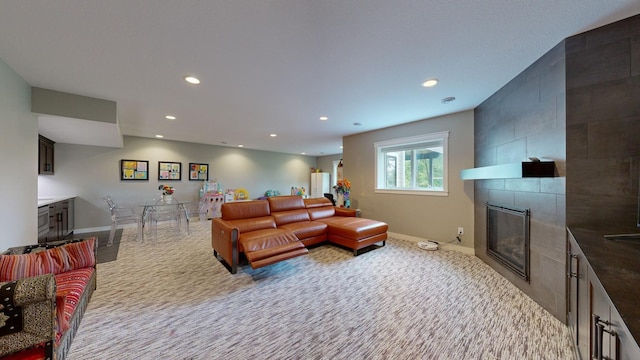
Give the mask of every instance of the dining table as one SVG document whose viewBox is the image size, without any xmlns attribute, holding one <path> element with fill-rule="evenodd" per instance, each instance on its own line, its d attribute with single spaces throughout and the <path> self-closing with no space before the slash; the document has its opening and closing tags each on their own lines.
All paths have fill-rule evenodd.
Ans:
<svg viewBox="0 0 640 360">
<path fill-rule="evenodd" d="M 162 199 L 146 201 L 139 203 L 139 206 L 143 208 L 141 222 L 142 232 L 142 239 L 144 239 L 144 229 L 146 221 L 148 217 L 153 210 L 158 207 L 169 206 L 177 206 L 184 215 L 187 220 L 188 216 L 186 205 L 192 202 L 187 200 L 185 201 L 174 198 L 169 201 L 166 201 Z"/>
</svg>

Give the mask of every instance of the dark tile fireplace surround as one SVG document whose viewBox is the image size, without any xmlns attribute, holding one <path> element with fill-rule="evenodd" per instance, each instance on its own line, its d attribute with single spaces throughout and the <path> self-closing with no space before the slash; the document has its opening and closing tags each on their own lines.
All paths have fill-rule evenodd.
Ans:
<svg viewBox="0 0 640 360">
<path fill-rule="evenodd" d="M 516 209 L 495 204 L 487 203 L 487 246 L 486 251 L 489 256 L 506 267 L 524 280 L 529 281 L 529 209 Z"/>
<path fill-rule="evenodd" d="M 565 39 L 486 100 L 474 110 L 475 167 L 497 166 L 525 161 L 531 157 L 555 161 L 556 177 L 506 178 L 474 180 L 475 254 L 561 321 L 566 322 L 566 285 L 565 280 L 566 226 L 621 226 L 627 215 L 635 213 L 637 205 L 629 195 L 638 181 L 629 174 L 637 174 L 640 167 L 640 144 L 637 140 L 640 123 L 640 14 L 629 18 Z M 530 209 L 529 244 L 529 282 L 487 254 L 487 203 L 522 209 Z"/>
</svg>

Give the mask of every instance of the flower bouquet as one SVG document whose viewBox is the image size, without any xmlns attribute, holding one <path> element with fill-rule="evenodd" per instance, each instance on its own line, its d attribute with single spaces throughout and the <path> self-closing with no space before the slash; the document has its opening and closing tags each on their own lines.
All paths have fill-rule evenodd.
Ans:
<svg viewBox="0 0 640 360">
<path fill-rule="evenodd" d="M 346 178 L 342 180 L 338 180 L 336 185 L 333 187 L 336 192 L 338 198 L 337 201 L 337 206 L 342 207 L 350 207 L 350 196 L 351 182 Z"/>
<path fill-rule="evenodd" d="M 162 195 L 173 195 L 174 191 L 175 191 L 173 187 L 166 185 L 160 185 L 157 189 L 162 191 Z"/>
</svg>

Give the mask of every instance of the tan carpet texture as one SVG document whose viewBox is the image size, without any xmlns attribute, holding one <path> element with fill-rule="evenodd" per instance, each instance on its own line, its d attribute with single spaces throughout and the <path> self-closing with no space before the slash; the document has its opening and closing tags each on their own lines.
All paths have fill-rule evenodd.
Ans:
<svg viewBox="0 0 640 360">
<path fill-rule="evenodd" d="M 477 258 L 452 251 L 423 251 L 409 241 L 389 239 L 386 246 L 354 257 L 351 251 L 330 245 L 312 248 L 309 254 L 257 270 L 244 266 L 233 276 L 213 257 L 210 238 L 210 222 L 193 222 L 190 236 L 168 227 L 159 229 L 160 238 L 155 241 L 135 242 L 135 229 L 125 228 L 117 260 L 98 265 L 98 286 L 72 345 L 68 359 L 442 359 L 571 359 L 575 357 L 567 328 L 518 289 Z"/>
</svg>

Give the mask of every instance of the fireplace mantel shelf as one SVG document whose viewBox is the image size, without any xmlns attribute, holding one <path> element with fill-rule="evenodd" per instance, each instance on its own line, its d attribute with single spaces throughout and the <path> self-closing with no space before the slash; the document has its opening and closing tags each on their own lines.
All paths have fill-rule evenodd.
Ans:
<svg viewBox="0 0 640 360">
<path fill-rule="evenodd" d="M 533 161 L 531 162 L 525 162 L 504 164 L 466 169 L 460 171 L 460 178 L 463 180 L 497 179 L 529 178 L 544 177 L 555 177 L 555 161 Z"/>
</svg>

